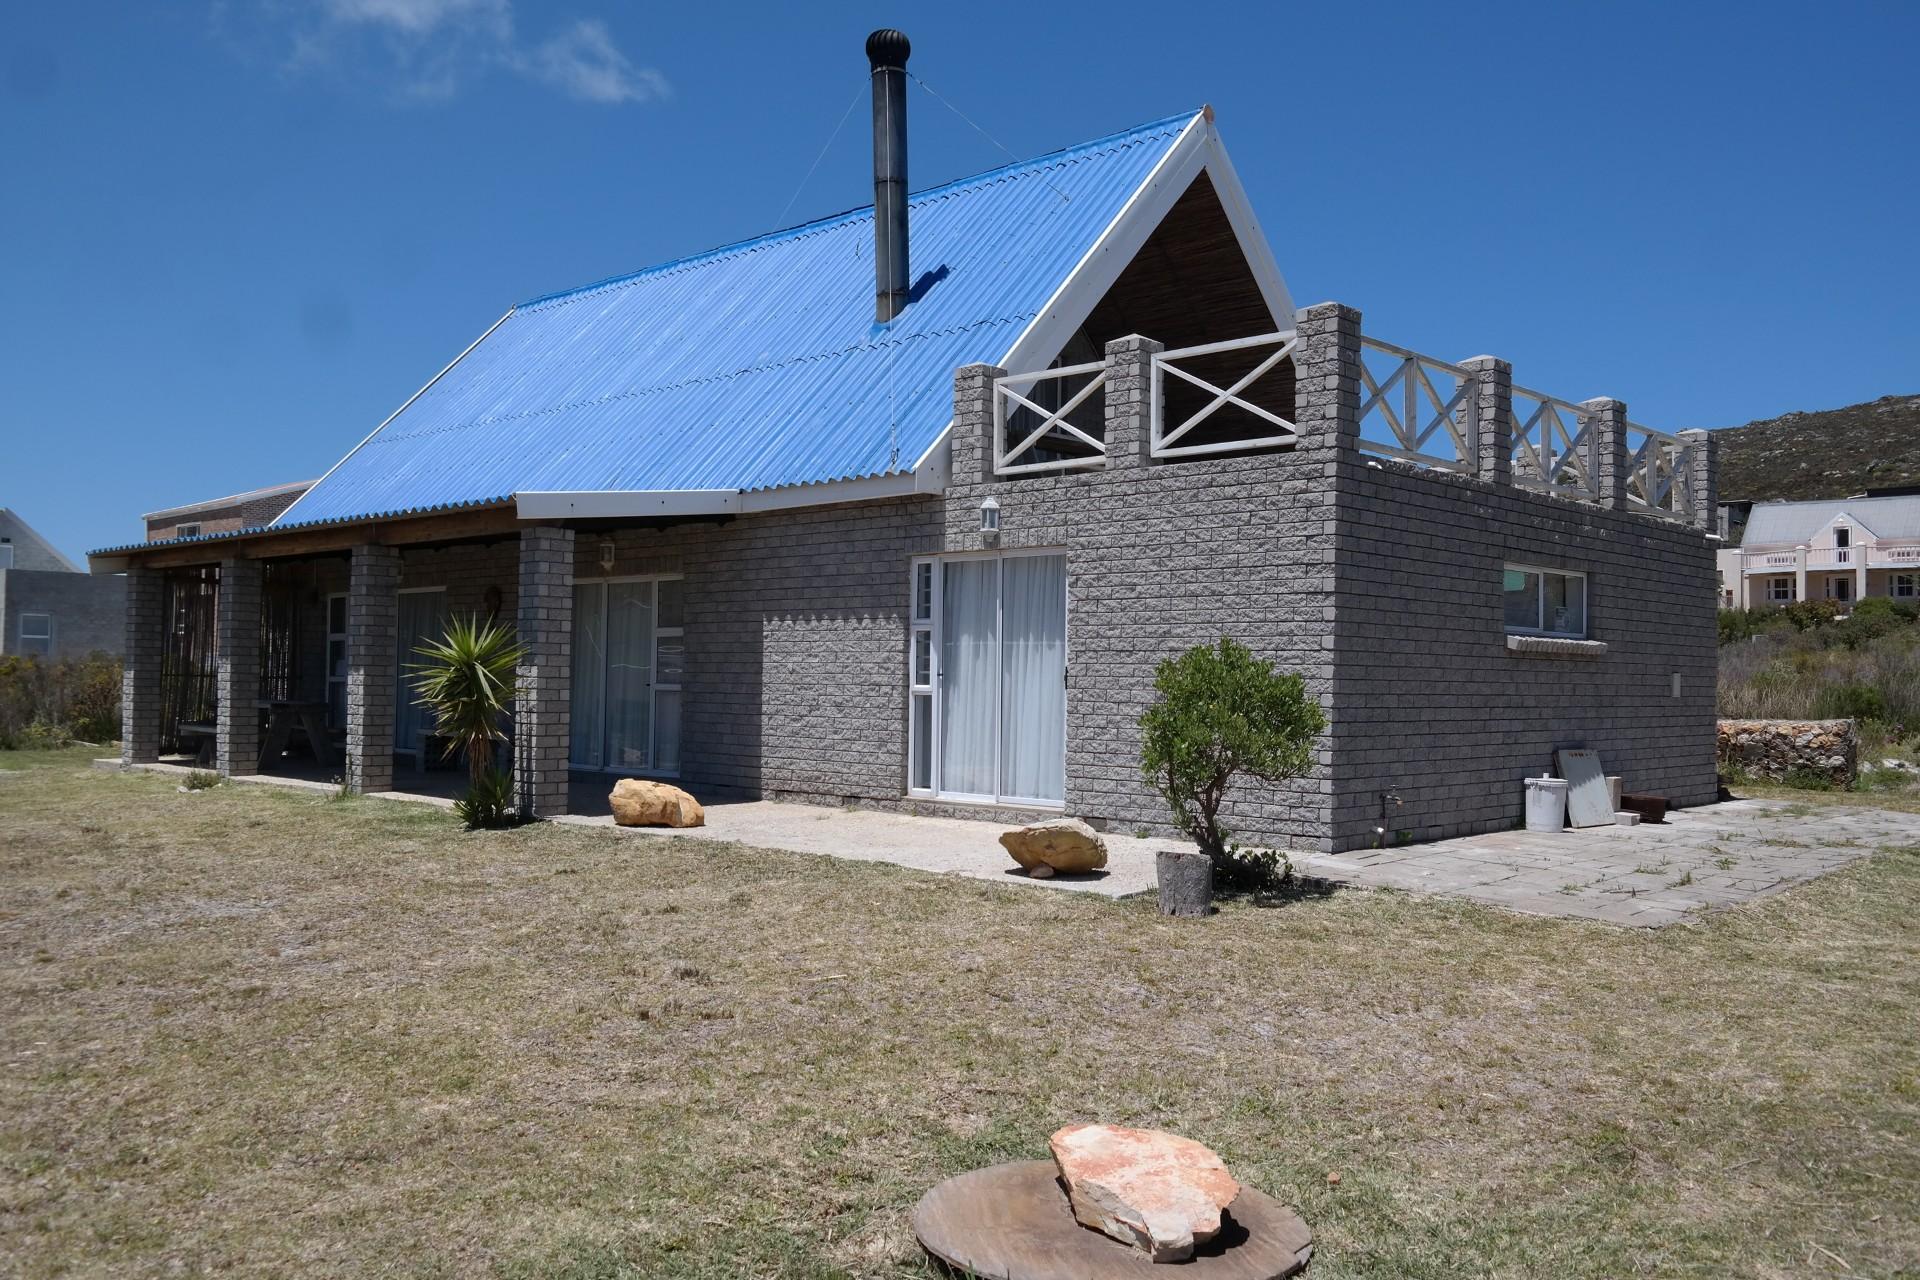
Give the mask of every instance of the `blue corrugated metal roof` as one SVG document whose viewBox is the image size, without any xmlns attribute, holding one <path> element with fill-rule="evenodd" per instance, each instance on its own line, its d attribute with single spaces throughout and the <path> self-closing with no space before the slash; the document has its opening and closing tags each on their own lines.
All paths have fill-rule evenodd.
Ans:
<svg viewBox="0 0 1920 1280">
<path fill-rule="evenodd" d="M 277 524 L 309 523 L 555 490 L 748 490 L 888 474 L 911 469 L 951 418 L 951 372 L 965 363 L 1000 360 L 1193 119 L 1183 115 L 913 195 L 910 201 L 911 259 L 917 297 L 887 330 L 873 326 L 872 207 L 523 304 L 294 505 Z"/>
</svg>

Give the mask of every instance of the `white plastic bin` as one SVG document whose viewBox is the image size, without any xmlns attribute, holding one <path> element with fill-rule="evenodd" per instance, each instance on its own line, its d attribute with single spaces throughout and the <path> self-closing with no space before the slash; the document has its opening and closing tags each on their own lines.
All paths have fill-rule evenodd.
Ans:
<svg viewBox="0 0 1920 1280">
<path fill-rule="evenodd" d="M 1524 780 L 1526 789 L 1526 827 L 1527 831 L 1559 833 L 1564 830 L 1566 818 L 1567 782 L 1563 779 L 1548 777 L 1529 777 Z"/>
</svg>

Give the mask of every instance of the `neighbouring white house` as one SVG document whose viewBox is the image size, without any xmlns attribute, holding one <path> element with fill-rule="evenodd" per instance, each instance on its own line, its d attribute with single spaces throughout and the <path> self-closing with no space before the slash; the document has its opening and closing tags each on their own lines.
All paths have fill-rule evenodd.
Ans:
<svg viewBox="0 0 1920 1280">
<path fill-rule="evenodd" d="M 1748 517 L 1741 545 L 1718 552 L 1721 599 L 1723 607 L 1779 606 L 1801 600 L 1828 600 L 1844 603 L 1872 596 L 1920 601 L 1920 494 L 1755 503 Z"/>
</svg>

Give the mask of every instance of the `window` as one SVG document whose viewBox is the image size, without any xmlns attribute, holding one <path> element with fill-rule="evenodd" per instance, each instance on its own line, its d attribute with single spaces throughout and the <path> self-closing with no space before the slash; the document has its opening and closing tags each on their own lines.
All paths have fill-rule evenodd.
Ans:
<svg viewBox="0 0 1920 1280">
<path fill-rule="evenodd" d="M 1785 603 L 1793 601 L 1795 588 L 1795 579 L 1788 577 L 1773 577 L 1768 584 L 1768 600 L 1777 603 Z"/>
<path fill-rule="evenodd" d="M 51 648 L 51 615 L 43 613 L 23 613 L 20 618 L 19 637 L 19 652 L 24 655 L 49 656 Z"/>
<path fill-rule="evenodd" d="M 1839 602 L 1846 602 L 1851 600 L 1852 581 L 1850 577 L 1828 578 L 1827 588 L 1829 598 Z"/>
<path fill-rule="evenodd" d="M 1920 574 L 1894 574 L 1891 580 L 1890 595 L 1896 598 L 1914 598 L 1920 595 Z"/>
<path fill-rule="evenodd" d="M 198 537 L 201 533 L 201 524 L 197 522 L 189 522 L 176 525 L 174 536 L 178 538 Z"/>
<path fill-rule="evenodd" d="M 1504 570 L 1504 608 L 1506 628 L 1509 633 L 1578 638 L 1586 637 L 1586 576 L 1581 573 L 1510 564 Z"/>
<path fill-rule="evenodd" d="M 956 555 L 913 563 L 910 629 L 908 779 L 910 792 L 964 801 L 1059 806 L 1064 802 L 1065 772 L 1067 576 L 1065 554 L 1048 550 Z"/>
<path fill-rule="evenodd" d="M 680 768 L 683 685 L 686 663 L 684 581 L 676 576 L 577 581 L 574 588 L 572 679 L 571 762 L 572 768 L 676 776 Z"/>
</svg>

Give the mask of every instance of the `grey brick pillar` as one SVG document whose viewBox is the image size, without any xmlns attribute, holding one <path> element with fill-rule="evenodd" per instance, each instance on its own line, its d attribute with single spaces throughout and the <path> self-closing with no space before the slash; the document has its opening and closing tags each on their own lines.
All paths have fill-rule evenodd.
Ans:
<svg viewBox="0 0 1920 1280">
<path fill-rule="evenodd" d="M 149 762 L 158 759 L 161 734 L 161 677 L 166 636 L 168 596 L 166 575 L 157 570 L 134 568 L 127 572 L 123 672 L 121 705 L 122 723 L 121 760 L 126 764 Z"/>
<path fill-rule="evenodd" d="M 1153 412 L 1151 366 L 1153 356 L 1164 349 L 1163 343 L 1135 334 L 1115 339 L 1105 344 L 1106 383 L 1104 389 L 1104 425 L 1108 469 L 1150 464 L 1151 420 Z"/>
<path fill-rule="evenodd" d="M 986 364 L 969 364 L 956 370 L 954 380 L 954 408 L 951 447 L 952 464 L 951 483 L 958 486 L 978 485 L 992 480 L 995 455 L 993 396 L 993 381 L 1006 373 L 1005 369 Z"/>
<path fill-rule="evenodd" d="M 1301 309 L 1295 316 L 1296 421 L 1300 437 L 1297 451 L 1323 455 L 1329 465 L 1358 449 L 1360 392 L 1361 312 L 1343 304 L 1327 302 Z"/>
<path fill-rule="evenodd" d="M 1684 478 L 1690 493 L 1693 524 L 1710 533 L 1718 530 L 1717 493 L 1718 440 L 1712 432 L 1705 430 L 1689 430 L 1677 433 L 1687 449 L 1687 474 Z"/>
<path fill-rule="evenodd" d="M 1581 408 L 1590 416 L 1597 461 L 1597 501 L 1601 506 L 1614 510 L 1627 510 L 1627 482 L 1630 457 L 1626 439 L 1627 407 L 1622 401 L 1603 397 L 1582 402 Z"/>
<path fill-rule="evenodd" d="M 393 788 L 393 750 L 396 711 L 398 592 L 401 560 L 398 549 L 364 544 L 352 549 L 349 575 L 346 778 L 348 788 L 355 793 L 387 792 Z"/>
<path fill-rule="evenodd" d="M 1512 481 L 1513 424 L 1512 419 L 1512 367 L 1510 362 L 1491 356 L 1482 355 L 1462 362 L 1461 366 L 1474 372 L 1476 385 L 1470 394 L 1473 432 L 1471 440 L 1476 453 L 1475 471 L 1479 478 L 1493 484 L 1510 485 Z"/>
<path fill-rule="evenodd" d="M 264 568 L 259 561 L 226 559 L 220 565 L 217 623 L 216 712 L 215 745 L 218 771 L 224 776 L 246 776 L 259 772 L 260 736 L 261 602 Z"/>
<path fill-rule="evenodd" d="M 520 543 L 517 631 L 524 656 L 517 669 L 513 768 L 516 802 L 523 817 L 543 817 L 568 813 L 574 547 L 575 535 L 571 529 L 538 525 L 521 530 Z"/>
</svg>

